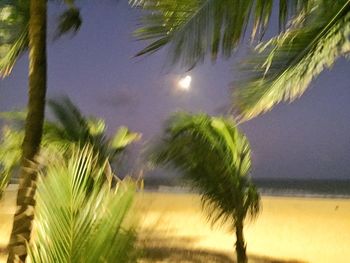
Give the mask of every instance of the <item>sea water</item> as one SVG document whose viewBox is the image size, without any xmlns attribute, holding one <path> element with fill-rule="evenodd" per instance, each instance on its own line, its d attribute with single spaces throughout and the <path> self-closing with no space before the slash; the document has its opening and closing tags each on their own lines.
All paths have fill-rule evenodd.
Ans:
<svg viewBox="0 0 350 263">
<path fill-rule="evenodd" d="M 292 196 L 318 197 L 335 198 L 350 198 L 350 180 L 332 179 L 296 179 L 292 178 L 288 179 L 281 179 L 261 178 L 253 180 L 262 195 Z"/>
</svg>

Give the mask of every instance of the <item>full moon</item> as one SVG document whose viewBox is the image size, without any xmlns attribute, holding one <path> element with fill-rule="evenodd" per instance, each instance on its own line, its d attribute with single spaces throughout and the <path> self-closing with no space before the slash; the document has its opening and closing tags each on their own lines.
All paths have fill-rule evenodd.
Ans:
<svg viewBox="0 0 350 263">
<path fill-rule="evenodd" d="M 192 81 L 192 77 L 188 75 L 184 77 L 179 80 L 178 85 L 180 89 L 185 90 L 186 90 L 186 91 L 190 89 L 191 81 Z"/>
</svg>

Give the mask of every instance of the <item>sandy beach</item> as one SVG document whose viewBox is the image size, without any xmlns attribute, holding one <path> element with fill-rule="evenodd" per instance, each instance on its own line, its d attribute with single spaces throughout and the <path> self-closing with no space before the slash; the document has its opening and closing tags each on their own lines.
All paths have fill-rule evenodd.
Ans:
<svg viewBox="0 0 350 263">
<path fill-rule="evenodd" d="M 246 224 L 245 232 L 248 255 L 264 256 L 288 260 L 297 260 L 302 262 L 319 263 L 347 263 L 350 259 L 350 200 L 340 199 L 305 198 L 283 197 L 262 197 L 263 210 L 255 221 Z M 233 253 L 234 235 L 222 228 L 216 228 L 212 229 L 206 221 L 206 217 L 201 211 L 199 196 L 191 194 L 145 193 L 142 199 L 142 203 L 147 205 L 141 225 L 141 229 L 167 236 L 170 243 L 186 243 L 194 248 L 198 248 L 221 251 L 228 253 Z"/>
<path fill-rule="evenodd" d="M 348 263 L 350 258 L 350 200 L 340 199 L 305 198 L 283 197 L 262 197 L 263 210 L 258 218 L 253 222 L 246 224 L 245 233 L 247 244 L 247 251 L 251 258 L 258 257 L 268 257 L 286 260 L 293 262 L 328 263 Z M 194 194 L 150 193 L 142 193 L 137 196 L 137 205 L 142 207 L 141 221 L 139 228 L 143 242 L 148 246 L 157 246 L 164 247 L 165 252 L 168 247 L 204 251 L 211 251 L 233 256 L 234 236 L 224 228 L 211 228 L 201 210 L 199 196 Z M 0 247 L 4 248 L 8 241 L 15 200 L 13 191 L 7 192 L 0 204 Z M 5 262 L 5 257 L 1 256 L 0 262 Z M 155 262 L 171 262 L 169 261 L 151 261 Z"/>
</svg>

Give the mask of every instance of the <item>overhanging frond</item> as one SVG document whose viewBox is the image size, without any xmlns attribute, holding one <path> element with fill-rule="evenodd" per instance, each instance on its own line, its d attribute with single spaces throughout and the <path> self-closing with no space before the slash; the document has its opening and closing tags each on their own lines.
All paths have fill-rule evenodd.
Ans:
<svg viewBox="0 0 350 263">
<path fill-rule="evenodd" d="M 336 1 L 320 1 L 310 14 L 304 18 L 303 27 L 297 25 L 286 32 L 264 44 L 260 45 L 247 61 L 243 61 L 242 70 L 245 79 L 235 84 L 234 105 L 238 110 L 242 119 L 246 120 L 252 118 L 264 112 L 269 110 L 276 104 L 282 101 L 292 101 L 302 95 L 309 86 L 311 81 L 320 74 L 323 70 L 331 67 L 339 57 L 343 56 L 349 53 L 350 49 L 350 1 L 346 0 Z"/>
<path fill-rule="evenodd" d="M 145 8 L 145 14 L 141 20 L 141 27 L 135 31 L 135 36 L 140 40 L 145 40 L 150 41 L 150 44 L 135 56 L 138 56 L 154 52 L 166 45 L 169 45 L 170 63 L 174 64 L 178 62 L 182 65 L 188 67 L 193 67 L 198 63 L 203 61 L 209 53 L 214 61 L 220 53 L 224 57 L 229 57 L 240 42 L 244 37 L 246 29 L 250 20 L 253 19 L 253 28 L 251 34 L 251 38 L 261 38 L 264 34 L 269 24 L 271 16 L 274 0 L 247 0 L 243 1 L 233 0 L 179 0 L 175 1 L 171 0 L 135 0 L 130 2 L 135 6 Z M 282 30 L 287 22 L 295 13 L 308 8 L 308 1 L 279 0 L 279 21 Z"/>
</svg>

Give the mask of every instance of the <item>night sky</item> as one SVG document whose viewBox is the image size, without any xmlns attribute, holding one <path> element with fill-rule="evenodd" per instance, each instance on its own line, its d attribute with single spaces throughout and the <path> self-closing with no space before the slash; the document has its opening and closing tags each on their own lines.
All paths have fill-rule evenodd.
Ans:
<svg viewBox="0 0 350 263">
<path fill-rule="evenodd" d="M 130 129 L 143 133 L 143 143 L 152 138 L 161 131 L 162 122 L 172 112 L 181 108 L 195 112 L 202 111 L 212 114 L 218 114 L 225 106 L 230 105 L 230 83 L 238 76 L 233 69 L 238 60 L 220 61 L 213 65 L 209 62 L 196 68 L 189 73 L 192 77 L 192 88 L 188 93 L 176 90 L 176 79 L 186 72 L 179 69 L 165 70 L 166 52 L 162 51 L 150 56 L 134 59 L 133 55 L 146 45 L 132 38 L 132 31 L 136 28 L 139 11 L 129 9 L 125 0 L 118 4 L 111 0 L 87 1 L 81 8 L 83 23 L 81 30 L 75 37 L 65 37 L 55 42 L 51 40 L 54 33 L 53 27 L 49 26 L 48 71 L 48 98 L 66 94 L 88 115 L 104 118 L 108 125 L 109 132 L 113 132 L 119 125 L 127 125 Z M 282 104 L 276 107 L 269 113 L 245 123 L 241 127 L 250 139 L 253 156 L 253 177 L 314 178 L 339 178 L 350 179 L 350 70 L 349 63 L 341 58 L 331 71 L 326 71 L 312 83 L 312 87 L 298 100 L 291 104 Z M 0 111 L 25 107 L 27 98 L 27 53 L 19 61 L 10 77 L 0 81 Z M 57 17 L 59 7 L 50 5 L 50 25 Z"/>
</svg>

